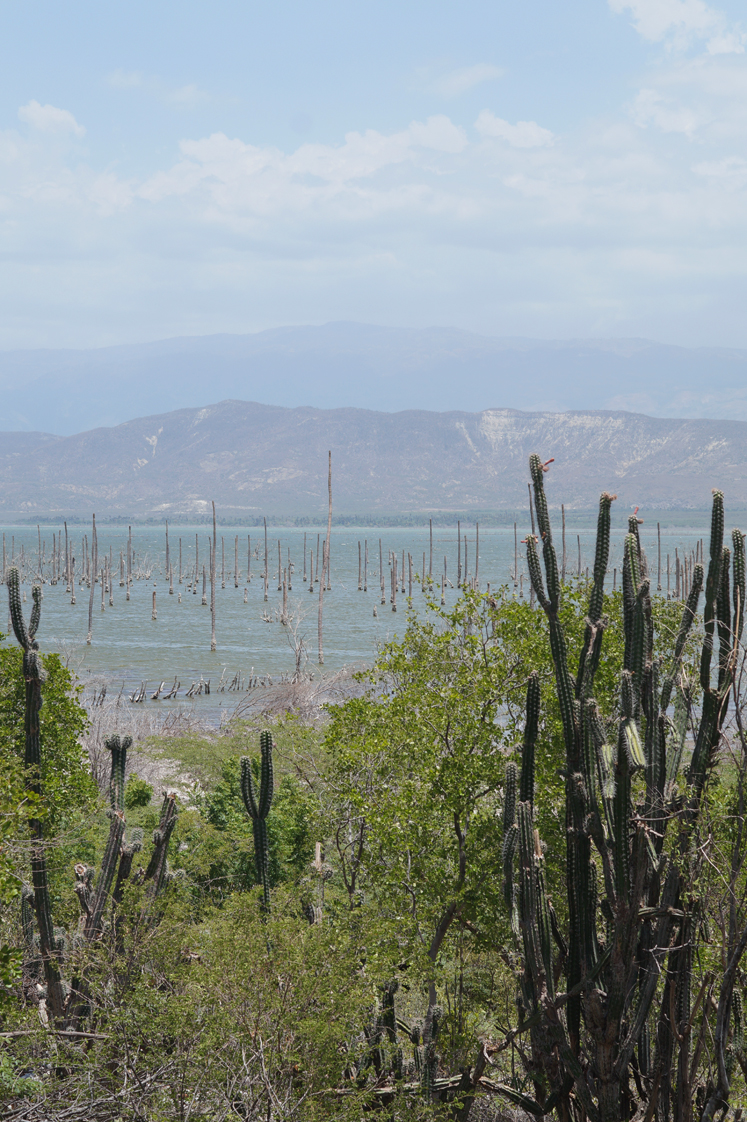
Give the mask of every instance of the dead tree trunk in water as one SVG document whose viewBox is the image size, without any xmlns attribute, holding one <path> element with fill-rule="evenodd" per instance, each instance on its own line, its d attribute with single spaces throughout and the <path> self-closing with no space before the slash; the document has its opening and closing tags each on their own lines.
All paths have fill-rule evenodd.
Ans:
<svg viewBox="0 0 747 1122">
<path fill-rule="evenodd" d="M 92 517 L 91 562 L 91 571 L 88 624 L 87 644 L 91 645 L 92 639 L 93 608 L 95 589 L 95 576 L 97 564 L 97 540 L 95 518 L 95 512 Z"/>
<path fill-rule="evenodd" d="M 479 522 L 476 522 L 476 535 L 475 558 L 475 589 L 479 589 Z"/>
<path fill-rule="evenodd" d="M 266 603 L 268 599 L 268 564 L 269 566 L 268 550 L 267 527 L 266 518 L 264 518 L 264 542 L 265 546 L 264 555 L 264 599 Z"/>
<path fill-rule="evenodd" d="M 458 548 L 457 571 L 457 588 L 461 588 L 462 578 L 461 544 L 461 525 L 458 519 Z"/>
<path fill-rule="evenodd" d="M 318 629 L 318 658 L 319 664 L 323 664 L 324 660 L 323 651 L 323 598 L 325 586 L 325 578 L 328 572 L 329 562 L 329 548 L 331 532 L 332 508 L 332 486 L 331 449 L 328 454 L 328 516 L 327 533 L 324 546 L 322 570 L 319 586 Z"/>
<path fill-rule="evenodd" d="M 217 650 L 216 637 L 216 563 L 217 541 L 215 501 L 212 501 L 213 527 L 213 535 L 211 555 L 211 570 L 210 574 L 211 586 L 211 651 Z"/>
</svg>

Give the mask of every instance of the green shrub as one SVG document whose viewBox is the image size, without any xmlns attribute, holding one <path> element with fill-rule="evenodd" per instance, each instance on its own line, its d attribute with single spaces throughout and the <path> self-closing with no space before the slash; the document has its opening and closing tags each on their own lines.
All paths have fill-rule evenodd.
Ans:
<svg viewBox="0 0 747 1122">
<path fill-rule="evenodd" d="M 153 794 L 153 788 L 144 780 L 133 773 L 130 776 L 125 787 L 124 798 L 125 808 L 129 810 L 150 805 Z"/>
</svg>

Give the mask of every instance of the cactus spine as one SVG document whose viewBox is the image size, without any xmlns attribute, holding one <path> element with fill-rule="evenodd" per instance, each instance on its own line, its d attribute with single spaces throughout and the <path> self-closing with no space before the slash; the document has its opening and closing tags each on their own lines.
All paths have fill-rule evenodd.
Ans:
<svg viewBox="0 0 747 1122">
<path fill-rule="evenodd" d="M 257 878 L 263 889 L 263 909 L 269 912 L 270 902 L 269 863 L 269 849 L 266 822 L 273 798 L 273 766 L 272 757 L 273 745 L 271 733 L 265 729 L 260 735 L 260 747 L 261 755 L 259 796 L 257 796 L 252 769 L 252 760 L 248 757 L 241 757 L 241 791 L 246 810 L 252 820 Z"/>
</svg>

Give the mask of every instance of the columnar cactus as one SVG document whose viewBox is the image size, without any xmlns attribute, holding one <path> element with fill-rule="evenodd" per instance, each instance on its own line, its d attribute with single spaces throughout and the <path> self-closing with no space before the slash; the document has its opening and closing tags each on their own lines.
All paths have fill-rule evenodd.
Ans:
<svg viewBox="0 0 747 1122">
<path fill-rule="evenodd" d="M 36 642 L 36 634 L 40 620 L 41 604 L 41 587 L 35 584 L 32 590 L 33 605 L 28 626 L 23 615 L 18 567 L 10 566 L 6 578 L 8 589 L 10 618 L 16 638 L 23 651 L 23 672 L 25 683 L 25 762 L 30 790 L 38 797 L 41 793 L 41 752 L 39 715 L 42 705 L 42 685 L 46 676 Z M 59 1022 L 64 1014 L 65 995 L 60 972 L 60 956 L 55 938 L 47 876 L 42 823 L 40 818 L 31 818 L 30 826 L 32 836 L 31 861 L 33 892 L 33 905 L 39 933 L 39 945 L 47 992 L 47 1004 L 54 1019 Z"/>
<path fill-rule="evenodd" d="M 114 811 L 124 812 L 124 793 L 127 751 L 132 746 L 132 738 L 128 736 L 121 737 L 115 734 L 105 739 L 105 745 L 111 754 L 111 767 L 109 793 L 111 806 Z"/>
<path fill-rule="evenodd" d="M 252 770 L 252 760 L 248 757 L 241 757 L 241 791 L 245 807 L 252 820 L 257 878 L 263 889 L 263 906 L 266 912 L 270 905 L 269 864 L 269 849 L 266 822 L 273 798 L 273 768 L 272 755 L 273 745 L 271 733 L 265 729 L 260 735 L 260 747 L 261 753 L 259 798 L 257 795 Z"/>
<path fill-rule="evenodd" d="M 660 977 L 665 977 L 655 1036 L 660 1103 L 674 1095 L 671 1070 L 675 1037 L 679 1045 L 678 1096 L 688 1094 L 690 997 L 693 941 L 699 922 L 687 881 L 689 844 L 700 815 L 704 788 L 717 751 L 734 675 L 734 647 L 742 633 L 745 578 L 744 535 L 733 533 L 734 562 L 723 544 L 723 495 L 715 490 L 700 666 L 702 709 L 697 713 L 681 677 L 681 663 L 703 585 L 703 566 L 696 565 L 675 643 L 662 661 L 654 657 L 654 626 L 649 582 L 635 515 L 630 519 L 624 550 L 622 593 L 625 646 L 616 731 L 605 728 L 593 694 L 606 620 L 603 615 L 604 581 L 609 552 L 611 495 L 602 494 L 599 510 L 596 555 L 583 645 L 575 675 L 571 674 L 559 610 L 562 591 L 544 490 L 544 464 L 532 455 L 530 465 L 544 566 L 532 535 L 527 540 L 528 568 L 537 599 L 547 618 L 565 746 L 566 874 L 569 933 L 564 1018 L 555 996 L 555 973 L 566 951 L 545 893 L 542 847 L 533 819 L 534 750 L 539 709 L 538 682 L 530 680 L 518 804 L 516 767 L 507 768 L 503 852 L 505 896 L 510 909 L 517 907 L 524 967 L 521 983 L 522 1017 L 530 1022 L 532 1053 L 529 1073 L 535 1084 L 538 1101 L 527 1107 L 535 1113 L 572 1117 L 574 1097 L 588 1117 L 610 1122 L 628 1116 L 631 1068 L 647 1076 L 652 1070 L 649 1023 Z M 697 730 L 684 799 L 674 790 L 689 722 Z M 671 822 L 678 823 L 672 844 L 680 857 L 667 863 L 663 844 Z M 728 1025 L 731 994 L 721 994 Z M 514 888 L 514 855 L 518 853 L 518 893 Z M 559 959 L 553 961 L 553 938 L 559 948 Z M 716 635 L 719 642 L 717 663 L 713 659 Z"/>
</svg>

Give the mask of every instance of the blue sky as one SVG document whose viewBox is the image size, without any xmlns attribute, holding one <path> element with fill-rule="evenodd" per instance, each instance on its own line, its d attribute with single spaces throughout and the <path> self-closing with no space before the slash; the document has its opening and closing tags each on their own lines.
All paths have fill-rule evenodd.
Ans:
<svg viewBox="0 0 747 1122">
<path fill-rule="evenodd" d="M 566 3 L 441 2 L 189 3 L 0 2 L 0 347 L 88 346 L 345 319 L 405 326 L 451 325 L 488 334 L 542 337 L 639 336 L 688 345 L 747 346 L 747 26 L 742 5 L 686 0 L 572 0 Z"/>
</svg>

